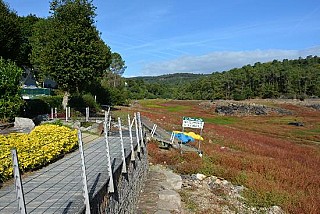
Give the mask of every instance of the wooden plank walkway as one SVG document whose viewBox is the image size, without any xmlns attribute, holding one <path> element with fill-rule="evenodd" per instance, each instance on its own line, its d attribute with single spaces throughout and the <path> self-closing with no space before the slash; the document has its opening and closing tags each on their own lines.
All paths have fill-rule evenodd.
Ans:
<svg viewBox="0 0 320 214">
<path fill-rule="evenodd" d="M 178 140 L 175 138 L 173 142 L 170 140 L 171 134 L 159 126 L 158 125 L 153 138 L 158 141 L 165 144 L 172 146 L 173 148 L 180 149 L 180 145 Z M 141 121 L 146 128 L 151 132 L 152 129 L 154 125 L 154 123 L 147 118 L 145 117 L 141 117 Z M 185 144 L 181 144 L 181 148 L 182 152 L 198 152 L 198 149 L 189 145 Z"/>
<path fill-rule="evenodd" d="M 82 192 L 81 162 L 79 152 L 77 149 L 75 152 L 68 154 L 63 158 L 27 176 L 23 176 L 22 181 L 25 195 L 27 214 L 54 213 L 79 213 L 84 207 Z M 105 139 L 100 137 L 91 142 L 84 144 L 84 148 L 88 185 L 89 197 L 91 198 L 103 185 L 109 179 L 107 173 L 107 165 Z M 6 185 L 0 189 L 0 214 L 11 214 L 18 213 L 18 207 L 14 185 Z M 121 146 L 119 137 L 115 136 L 110 136 L 109 138 L 111 159 L 113 163 L 113 170 L 117 169 L 122 164 L 121 153 Z M 124 133 L 124 145 L 127 158 L 131 151 L 129 136 Z M 134 146 L 137 147 L 136 138 L 133 138 Z"/>
</svg>

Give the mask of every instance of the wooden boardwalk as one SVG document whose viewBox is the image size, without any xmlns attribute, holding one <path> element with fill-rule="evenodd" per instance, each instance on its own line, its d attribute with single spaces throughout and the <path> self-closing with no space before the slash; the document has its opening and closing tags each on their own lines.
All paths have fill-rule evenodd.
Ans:
<svg viewBox="0 0 320 214">
<path fill-rule="evenodd" d="M 159 141 L 164 143 L 171 144 L 169 145 L 173 146 L 173 144 L 177 144 L 179 142 L 176 140 L 172 143 L 170 139 L 171 135 L 172 134 L 168 132 L 162 128 L 158 126 L 154 134 L 154 138 Z M 154 125 L 154 123 L 147 118 L 145 117 L 141 117 L 141 121 L 144 127 L 150 131 L 150 133 Z"/>
<path fill-rule="evenodd" d="M 27 212 L 28 214 L 53 213 L 77 213 L 84 209 L 84 199 L 82 193 L 81 161 L 79 152 L 77 149 L 75 152 L 65 155 L 65 157 L 35 172 L 23 177 L 22 182 L 25 196 Z M 102 187 L 104 183 L 108 181 L 107 168 L 106 147 L 105 140 L 102 136 L 88 143 L 84 144 L 84 148 L 88 186 L 89 196 L 90 198 Z M 13 184 L 7 184 L 0 189 L 0 214 L 10 214 L 19 213 L 15 190 Z M 112 166 L 113 170 L 117 169 L 122 164 L 121 147 L 119 137 L 115 136 L 109 136 L 109 142 Z M 129 136 L 124 133 L 123 137 L 126 156 L 127 158 L 131 153 Z M 137 146 L 136 138 L 133 137 L 134 147 Z"/>
<path fill-rule="evenodd" d="M 179 144 L 179 141 L 175 138 L 173 142 L 170 140 L 171 134 L 162 128 L 158 126 L 154 134 L 153 138 L 158 141 L 166 145 L 167 146 L 172 147 L 177 149 L 181 149 L 182 152 L 198 152 L 198 149 L 194 147 L 190 146 L 186 144 Z M 145 128 L 146 128 L 151 132 L 152 129 L 154 125 L 154 123 L 147 118 L 145 117 L 141 117 L 141 120 Z"/>
</svg>

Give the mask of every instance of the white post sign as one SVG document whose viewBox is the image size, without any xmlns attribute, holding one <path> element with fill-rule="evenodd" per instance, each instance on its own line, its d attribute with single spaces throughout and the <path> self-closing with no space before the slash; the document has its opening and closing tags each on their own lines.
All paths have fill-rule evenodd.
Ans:
<svg viewBox="0 0 320 214">
<path fill-rule="evenodd" d="M 195 118 L 187 117 L 183 117 L 183 121 L 182 125 L 183 129 L 184 132 L 184 128 L 191 128 L 200 129 L 200 136 L 202 135 L 202 131 L 204 126 L 204 122 L 202 118 Z M 198 143 L 198 147 L 199 155 L 201 151 L 200 150 L 200 146 L 201 144 L 199 139 Z M 202 152 L 201 155 L 202 157 Z"/>
<path fill-rule="evenodd" d="M 194 128 L 203 129 L 204 123 L 203 119 L 199 118 L 183 117 L 183 120 L 182 127 Z"/>
</svg>

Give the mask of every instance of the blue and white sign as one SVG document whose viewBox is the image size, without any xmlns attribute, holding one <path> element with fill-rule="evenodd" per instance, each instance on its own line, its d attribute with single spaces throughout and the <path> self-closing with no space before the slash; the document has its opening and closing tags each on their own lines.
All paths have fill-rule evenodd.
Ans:
<svg viewBox="0 0 320 214">
<path fill-rule="evenodd" d="M 186 128 L 184 127 L 194 128 L 203 129 L 204 125 L 204 122 L 202 118 L 195 118 L 187 117 L 183 117 L 183 120 L 182 127 Z"/>
</svg>

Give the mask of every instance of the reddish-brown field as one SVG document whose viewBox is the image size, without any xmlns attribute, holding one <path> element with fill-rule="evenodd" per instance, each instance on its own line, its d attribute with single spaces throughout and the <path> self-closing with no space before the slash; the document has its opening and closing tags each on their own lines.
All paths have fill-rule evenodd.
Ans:
<svg viewBox="0 0 320 214">
<path fill-rule="evenodd" d="M 289 213 L 320 213 L 320 111 L 292 102 L 288 103 L 272 102 L 271 105 L 292 111 L 293 115 L 243 116 L 220 116 L 214 112 L 215 103 L 196 101 L 150 100 L 142 100 L 127 108 L 121 107 L 123 109 L 117 113 L 140 111 L 142 115 L 148 117 L 154 122 L 168 131 L 181 130 L 182 116 L 203 118 L 205 122 L 203 133 L 204 140 L 201 146 L 204 154 L 202 159 L 195 153 L 187 153 L 181 154 L 176 150 L 163 151 L 154 143 L 148 144 L 151 161 L 158 163 L 165 163 L 181 173 L 201 173 L 218 176 L 228 179 L 234 183 L 243 185 L 247 188 L 244 193 L 247 203 L 257 206 L 264 206 L 279 205 Z M 291 126 L 288 122 L 302 122 L 304 126 Z M 252 100 L 251 102 L 261 102 L 268 105 L 267 101 Z"/>
</svg>

